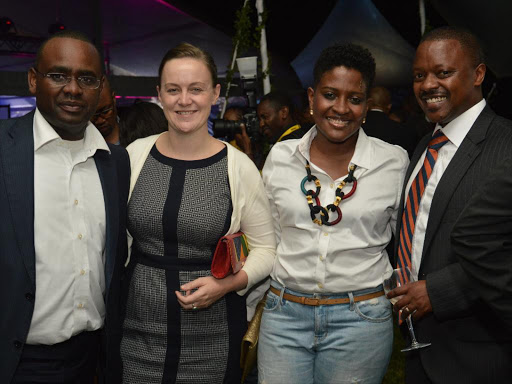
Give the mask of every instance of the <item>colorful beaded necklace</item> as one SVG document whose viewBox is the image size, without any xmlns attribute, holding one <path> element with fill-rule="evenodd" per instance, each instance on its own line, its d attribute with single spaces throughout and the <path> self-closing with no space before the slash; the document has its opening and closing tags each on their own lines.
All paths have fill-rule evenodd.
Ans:
<svg viewBox="0 0 512 384">
<path fill-rule="evenodd" d="M 321 226 L 322 225 L 333 226 L 340 222 L 342 218 L 342 213 L 339 204 L 341 201 L 347 199 L 353 195 L 357 187 L 357 180 L 354 176 L 354 172 L 358 165 L 351 165 L 349 169 L 349 175 L 337 186 L 335 193 L 335 201 L 324 208 L 321 204 L 319 198 L 321 187 L 320 182 L 316 176 L 311 173 L 309 162 L 307 160 L 305 166 L 307 174 L 301 182 L 301 189 L 306 197 L 310 211 L 310 215 L 313 222 Z M 306 182 L 314 182 L 316 186 L 316 191 L 304 189 Z M 354 183 L 349 193 L 345 194 L 342 190 L 347 183 Z M 329 211 L 333 212 L 337 212 L 337 219 L 329 222 Z M 320 214 L 320 220 L 315 216 Z"/>
</svg>

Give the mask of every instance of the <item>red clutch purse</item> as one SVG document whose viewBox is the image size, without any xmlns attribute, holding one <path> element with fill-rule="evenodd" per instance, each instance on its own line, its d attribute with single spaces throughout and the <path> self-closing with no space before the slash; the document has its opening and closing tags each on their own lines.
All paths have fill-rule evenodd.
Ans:
<svg viewBox="0 0 512 384">
<path fill-rule="evenodd" d="M 224 236 L 219 239 L 213 258 L 211 268 L 211 272 L 214 277 L 220 279 L 225 277 L 231 273 L 235 274 L 242 269 L 248 254 L 247 240 L 243 232 L 238 232 L 234 234 Z"/>
</svg>

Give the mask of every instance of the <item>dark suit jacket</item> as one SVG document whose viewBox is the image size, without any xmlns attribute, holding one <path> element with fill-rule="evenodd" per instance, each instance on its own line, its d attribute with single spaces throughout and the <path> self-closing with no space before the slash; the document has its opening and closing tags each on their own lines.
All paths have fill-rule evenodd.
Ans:
<svg viewBox="0 0 512 384">
<path fill-rule="evenodd" d="M 366 120 L 362 127 L 365 133 L 369 136 L 378 138 L 388 143 L 401 146 L 403 148 L 407 151 L 410 158 L 417 144 L 416 134 L 413 130 L 409 130 L 403 125 L 390 119 L 384 112 L 374 111 L 367 111 Z"/>
<path fill-rule="evenodd" d="M 28 332 L 33 312 L 36 284 L 34 238 L 34 157 L 33 124 L 34 111 L 22 118 L 0 121 L 0 302 L 2 306 L 0 313 L 0 383 L 9 383 L 17 367 Z M 126 206 L 129 187 L 129 159 L 125 149 L 110 145 L 111 154 L 105 151 L 98 151 L 94 157 L 103 189 L 106 214 L 106 255 L 105 270 L 106 292 L 106 315 L 104 345 L 109 364 L 118 363 L 116 350 L 120 336 L 119 309 L 119 298 L 122 271 L 127 254 L 126 229 Z"/>
<path fill-rule="evenodd" d="M 509 333 L 512 333 L 512 157 L 508 157 L 490 172 L 488 181 L 482 184 L 460 216 L 456 223 L 452 232 L 452 248 L 458 258 L 459 263 L 472 282 L 473 287 L 481 299 L 491 309 L 492 317 L 503 323 Z M 512 148 L 509 154 L 512 156 Z"/>
<path fill-rule="evenodd" d="M 416 335 L 419 341 L 432 342 L 431 346 L 418 351 L 422 366 L 433 383 L 497 383 L 511 380 L 512 360 L 510 353 L 510 340 L 505 339 L 503 329 L 488 312 L 488 308 L 480 299 L 474 288 L 474 283 L 464 271 L 451 247 L 450 235 L 455 222 L 474 194 L 480 184 L 486 182 L 490 169 L 494 168 L 508 156 L 512 147 L 512 122 L 498 116 L 487 106 L 479 116 L 458 149 L 439 182 L 431 204 L 418 279 L 425 280 L 433 311 L 415 324 Z M 429 134 L 422 140 L 413 154 L 404 185 L 404 190 L 413 170 L 430 139 Z M 402 192 L 396 233 L 400 232 L 404 201 L 404 192 Z M 413 376 L 409 382 L 414 383 Z M 395 256 L 397 247 L 395 242 Z"/>
</svg>

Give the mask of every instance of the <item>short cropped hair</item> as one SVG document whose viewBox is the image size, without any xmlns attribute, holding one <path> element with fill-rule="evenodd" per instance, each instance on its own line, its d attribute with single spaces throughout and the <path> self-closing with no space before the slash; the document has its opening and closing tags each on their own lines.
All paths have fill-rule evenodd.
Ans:
<svg viewBox="0 0 512 384">
<path fill-rule="evenodd" d="M 466 29 L 460 27 L 450 26 L 446 26 L 434 29 L 425 34 L 420 41 L 420 44 L 426 41 L 457 40 L 464 51 L 468 56 L 475 67 L 482 63 L 485 64 L 485 55 L 480 41 L 473 33 Z"/>
<path fill-rule="evenodd" d="M 204 62 L 210 72 L 213 86 L 218 85 L 217 68 L 212 56 L 207 52 L 198 47 L 188 43 L 184 42 L 169 50 L 164 56 L 161 61 L 158 74 L 159 76 L 159 86 L 161 83 L 161 78 L 164 66 L 169 61 L 173 59 L 182 58 L 191 58 L 200 60 Z"/>
<path fill-rule="evenodd" d="M 37 52 L 34 67 L 38 69 L 38 64 L 40 63 L 44 49 L 48 42 L 54 39 L 59 38 L 68 38 L 85 42 L 90 44 L 94 49 L 97 53 L 100 61 L 100 67 L 103 74 L 105 68 L 101 62 L 101 57 L 100 53 L 97 48 L 88 37 L 84 33 L 77 31 L 68 30 L 64 30 L 54 34 L 44 41 L 40 46 Z"/>
<path fill-rule="evenodd" d="M 336 44 L 326 48 L 322 51 L 315 64 L 314 69 L 314 88 L 318 85 L 324 73 L 333 69 L 341 66 L 359 71 L 366 86 L 366 94 L 368 94 L 369 90 L 373 84 L 375 78 L 376 66 L 374 58 L 369 50 L 359 45 L 349 43 L 347 44 Z"/>
<path fill-rule="evenodd" d="M 267 101 L 274 110 L 278 111 L 284 107 L 288 107 L 291 116 L 295 111 L 295 107 L 293 102 L 291 98 L 285 93 L 278 91 L 274 91 L 267 94 L 261 98 L 260 103 Z"/>
</svg>

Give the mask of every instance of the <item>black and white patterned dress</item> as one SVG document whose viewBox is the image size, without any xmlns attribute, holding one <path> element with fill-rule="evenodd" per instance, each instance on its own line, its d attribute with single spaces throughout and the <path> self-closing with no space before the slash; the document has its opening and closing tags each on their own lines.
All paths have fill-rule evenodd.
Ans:
<svg viewBox="0 0 512 384">
<path fill-rule="evenodd" d="M 197 278 L 210 275 L 211 261 L 218 239 L 226 233 L 230 224 L 232 207 L 227 169 L 227 148 L 209 158 L 195 161 L 185 161 L 172 159 L 162 156 L 154 145 L 141 171 L 131 196 L 128 208 L 128 228 L 134 239 L 129 269 L 130 281 L 127 296 L 121 351 L 123 363 L 123 383 L 159 383 L 240 383 L 240 343 L 246 328 L 246 316 L 245 299 L 232 292 L 221 299 L 208 308 L 194 311 L 181 309 L 175 294 L 181 285 Z"/>
</svg>

